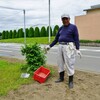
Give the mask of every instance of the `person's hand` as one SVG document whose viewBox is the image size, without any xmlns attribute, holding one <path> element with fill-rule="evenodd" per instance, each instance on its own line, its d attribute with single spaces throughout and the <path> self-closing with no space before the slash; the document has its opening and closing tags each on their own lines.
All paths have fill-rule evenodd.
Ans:
<svg viewBox="0 0 100 100">
<path fill-rule="evenodd" d="M 46 47 L 47 51 L 50 50 L 50 46 L 48 44 Z"/>
<path fill-rule="evenodd" d="M 82 55 L 82 52 L 81 54 L 80 50 L 76 50 L 77 55 L 81 56 L 80 57 L 81 59 Z"/>
<path fill-rule="evenodd" d="M 50 50 L 50 46 L 48 45 L 44 47 L 45 54 L 47 54 L 47 51 Z"/>
</svg>

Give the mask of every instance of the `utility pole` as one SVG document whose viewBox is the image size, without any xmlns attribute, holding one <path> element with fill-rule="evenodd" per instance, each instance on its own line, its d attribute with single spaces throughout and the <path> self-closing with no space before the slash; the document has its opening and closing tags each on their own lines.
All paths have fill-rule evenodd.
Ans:
<svg viewBox="0 0 100 100">
<path fill-rule="evenodd" d="M 51 18 L 50 13 L 50 0 L 49 1 L 49 44 L 50 42 L 51 35 L 50 28 L 50 16 Z"/>
<path fill-rule="evenodd" d="M 25 13 L 25 9 L 23 10 L 24 18 L 24 44 L 26 47 L 26 20 Z"/>
</svg>

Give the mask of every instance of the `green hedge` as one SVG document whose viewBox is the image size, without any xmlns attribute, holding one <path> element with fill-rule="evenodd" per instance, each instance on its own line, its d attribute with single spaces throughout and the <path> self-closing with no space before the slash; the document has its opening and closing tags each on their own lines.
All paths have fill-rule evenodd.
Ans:
<svg viewBox="0 0 100 100">
<path fill-rule="evenodd" d="M 12 30 L 8 31 L 8 39 L 11 39 L 12 37 Z"/>
<path fill-rule="evenodd" d="M 9 31 L 5 31 L 5 39 L 8 39 L 9 33 Z"/>
<path fill-rule="evenodd" d="M 12 38 L 16 38 L 17 31 L 15 29 L 12 34 Z"/>
<path fill-rule="evenodd" d="M 56 36 L 57 33 L 59 29 L 59 26 L 57 25 L 54 27 L 53 34 L 51 35 Z"/>
<path fill-rule="evenodd" d="M 80 43 L 100 43 L 100 40 L 80 40 Z"/>
<path fill-rule="evenodd" d="M 47 35 L 45 36 L 49 36 L 49 25 L 47 28 Z M 50 26 L 50 34 L 52 37 L 52 28 Z"/>
<path fill-rule="evenodd" d="M 28 33 L 28 37 L 34 37 L 34 30 L 31 26 Z"/>
<path fill-rule="evenodd" d="M 39 27 L 32 28 L 34 27 L 27 28 L 25 29 L 26 33 L 26 37 L 45 37 L 49 36 L 49 26 L 48 27 L 42 26 L 40 31 Z M 5 31 L 5 29 L 2 33 L 1 31 L 2 35 L 2 39 L 6 39 L 10 38 L 8 39 L 13 38 L 20 38 L 24 37 L 24 33 L 23 28 L 22 28 L 18 29 L 18 31 L 16 30 Z M 50 33 L 51 36 L 55 36 L 59 28 L 59 27 L 57 24 L 54 28 L 54 29 L 53 31 L 51 27 L 50 26 L 50 31 L 51 35 Z"/>
<path fill-rule="evenodd" d="M 36 27 L 34 33 L 34 37 L 40 37 L 40 31 L 38 27 Z"/>
<path fill-rule="evenodd" d="M 19 32 L 18 37 L 19 38 L 24 37 L 24 33 L 22 28 L 18 30 L 18 34 Z"/>
<path fill-rule="evenodd" d="M 2 39 L 5 39 L 5 31 L 3 31 L 2 34 Z"/>
<path fill-rule="evenodd" d="M 40 37 L 46 37 L 46 32 L 47 34 L 46 29 L 44 26 L 41 28 Z"/>
</svg>

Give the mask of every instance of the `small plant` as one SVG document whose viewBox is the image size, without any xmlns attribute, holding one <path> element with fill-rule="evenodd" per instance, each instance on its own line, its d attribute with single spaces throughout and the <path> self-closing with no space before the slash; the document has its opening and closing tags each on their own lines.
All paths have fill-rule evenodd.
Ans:
<svg viewBox="0 0 100 100">
<path fill-rule="evenodd" d="M 27 64 L 24 66 L 22 66 L 22 69 L 26 70 L 28 72 L 32 73 L 36 70 L 42 65 L 44 65 L 46 61 L 46 57 L 44 52 L 40 46 L 40 45 L 36 43 L 32 45 L 27 45 L 24 47 L 22 47 L 21 51 L 23 56 L 24 55 L 25 55 Z"/>
</svg>

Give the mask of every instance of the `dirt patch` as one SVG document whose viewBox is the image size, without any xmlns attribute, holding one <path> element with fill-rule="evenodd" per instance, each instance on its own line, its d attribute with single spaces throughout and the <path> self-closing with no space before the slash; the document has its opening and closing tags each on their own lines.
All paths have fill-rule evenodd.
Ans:
<svg viewBox="0 0 100 100">
<path fill-rule="evenodd" d="M 41 84 L 35 81 L 32 82 L 34 83 L 27 85 L 22 85 L 18 90 L 14 90 L 10 91 L 6 97 L 0 97 L 0 100 L 100 100 L 100 74 L 89 73 L 80 71 L 76 71 L 75 75 L 74 76 L 74 87 L 73 89 L 69 89 L 67 83 L 68 85 L 68 77 L 66 72 L 65 74 L 65 78 L 64 82 L 60 83 L 55 83 L 55 81 L 58 77 L 57 67 L 53 67 L 55 70 L 56 71 L 55 74 L 51 75 L 46 81 L 46 82 Z"/>
</svg>

